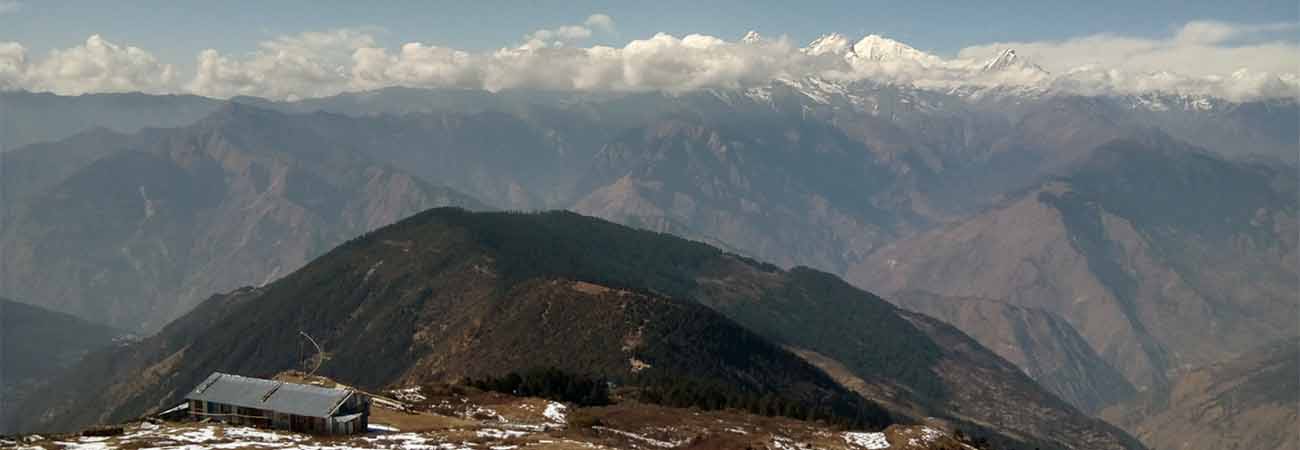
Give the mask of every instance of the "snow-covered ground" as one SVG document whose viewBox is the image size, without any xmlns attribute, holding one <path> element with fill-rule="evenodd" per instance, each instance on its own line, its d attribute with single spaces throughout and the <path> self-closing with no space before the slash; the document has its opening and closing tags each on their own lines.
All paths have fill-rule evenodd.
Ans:
<svg viewBox="0 0 1300 450">
<path fill-rule="evenodd" d="M 317 436 L 283 431 L 209 423 L 148 421 L 127 424 L 114 436 L 34 435 L 0 439 L 0 450 L 237 450 L 244 449 L 267 450 L 292 449 L 319 450 L 373 449 L 396 450 L 602 450 L 606 449 L 639 450 L 678 449 L 715 440 L 723 448 L 738 446 L 764 450 L 922 450 L 952 443 L 944 432 L 927 426 L 896 426 L 882 432 L 833 431 L 817 424 L 778 418 L 759 417 L 729 411 L 711 412 L 672 409 L 646 405 L 619 405 L 587 409 L 538 398 L 513 398 L 492 394 L 479 398 L 459 397 L 427 401 L 436 394 L 415 387 L 387 391 L 393 398 L 376 397 L 368 433 L 348 436 Z M 574 415 L 582 415 L 584 425 L 569 424 Z"/>
<path fill-rule="evenodd" d="M 647 450 L 683 448 L 697 439 L 674 433 L 682 431 L 673 425 L 624 429 L 602 426 L 571 432 L 559 428 L 544 430 L 525 430 L 488 423 L 468 428 L 453 428 L 424 432 L 402 431 L 395 427 L 378 424 L 372 425 L 369 433 L 352 436 L 323 437 L 273 430 L 211 424 L 159 424 L 146 422 L 126 426 L 122 434 L 108 437 L 31 435 L 12 440 L 0 440 L 0 449 L 29 450 L 228 450 L 249 449 L 266 450 L 289 449 L 320 450 L 379 449 L 392 450 L 495 450 L 608 449 Z M 946 437 L 945 433 L 934 428 L 919 426 L 886 432 L 841 432 L 817 431 L 813 433 L 788 435 L 761 429 L 744 429 L 731 422 L 718 421 L 719 427 L 701 436 L 717 433 L 752 438 L 753 448 L 772 450 L 855 450 L 924 449 Z M 547 417 L 558 421 L 564 419 L 566 408 L 557 403 L 548 403 Z M 886 435 L 900 441 L 891 445 Z"/>
<path fill-rule="evenodd" d="M 398 432 L 395 428 L 379 425 L 371 427 L 372 433 L 356 436 L 328 438 L 271 430 L 210 424 L 191 426 L 162 425 L 144 423 L 128 427 L 122 435 L 106 437 L 77 436 L 60 438 L 46 438 L 33 435 L 16 442 L 8 440 L 0 445 L 6 447 L 12 445 L 15 450 L 113 450 L 117 449 L 172 450 L 296 449 L 315 450 L 383 449 L 394 450 L 435 450 L 482 449 L 508 446 L 503 440 L 521 436 L 527 433 L 496 430 L 479 430 L 474 436 L 487 439 L 476 439 L 472 442 L 447 438 L 456 433 L 424 433 Z"/>
</svg>

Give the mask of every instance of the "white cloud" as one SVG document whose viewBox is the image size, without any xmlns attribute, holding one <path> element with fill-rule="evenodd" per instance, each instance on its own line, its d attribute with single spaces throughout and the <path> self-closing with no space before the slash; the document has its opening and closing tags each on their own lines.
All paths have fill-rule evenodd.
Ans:
<svg viewBox="0 0 1300 450">
<path fill-rule="evenodd" d="M 142 49 L 114 44 L 94 35 L 82 45 L 33 58 L 20 43 L 0 43 L 0 89 L 24 89 L 71 93 L 137 90 L 148 92 L 187 92 L 223 98 L 245 94 L 275 99 L 297 99 L 394 86 L 479 88 L 491 90 L 529 88 L 564 90 L 686 90 L 711 87 L 747 87 L 779 80 L 813 76 L 842 81 L 869 79 L 939 89 L 960 87 L 1021 86 L 1088 94 L 1166 92 L 1215 95 L 1231 99 L 1290 96 L 1300 92 L 1300 52 L 1295 41 L 1280 40 L 1279 34 L 1297 30 L 1296 24 L 1239 25 L 1216 22 L 1191 22 L 1159 39 L 1100 34 L 1061 41 L 1000 43 L 964 48 L 955 59 L 942 59 L 880 36 L 869 36 L 855 42 L 834 34 L 804 49 L 784 38 L 770 39 L 751 33 L 735 42 L 697 33 L 679 37 L 661 33 L 620 46 L 577 46 L 572 43 L 615 29 L 612 17 L 594 13 L 580 25 L 568 25 L 529 33 L 522 44 L 487 52 L 470 52 L 428 43 L 410 42 L 395 49 L 380 47 L 369 29 L 343 29 L 284 36 L 260 43 L 252 53 L 226 54 L 210 49 L 198 53 L 194 75 L 182 81 L 173 68 Z M 1007 47 L 1015 47 L 1018 58 L 993 70 L 983 70 L 984 59 Z"/>
<path fill-rule="evenodd" d="M 1300 29 L 1300 23 L 1248 25 L 1211 21 L 1194 21 L 1186 24 L 1166 38 L 1145 38 L 1105 34 L 1094 35 L 1060 41 L 1004 42 L 968 47 L 960 51 L 959 58 L 983 58 L 1003 48 L 1014 48 L 1021 54 L 1052 72 L 1066 75 L 1057 78 L 1058 86 L 1090 86 L 1089 91 L 1128 93 L 1137 93 L 1155 90 L 1182 93 L 1205 93 L 1233 98 L 1292 96 L 1297 92 L 1295 83 L 1288 81 L 1300 67 L 1300 47 L 1294 39 L 1294 32 Z M 1231 76 L 1246 68 L 1251 76 Z"/>
<path fill-rule="evenodd" d="M 0 90 L 18 89 L 23 87 L 23 80 L 26 63 L 26 50 L 21 44 L 14 42 L 0 42 Z"/>
<path fill-rule="evenodd" d="M 581 25 L 565 25 L 554 28 L 536 30 L 524 36 L 524 43 L 519 47 L 524 48 L 560 47 L 590 38 L 594 33 L 593 29 L 612 34 L 615 30 L 614 21 L 609 15 L 599 13 L 590 15 Z"/>
<path fill-rule="evenodd" d="M 1004 48 L 1015 48 L 1019 53 L 1053 72 L 1066 71 L 1080 66 L 1097 65 L 1128 71 L 1157 71 L 1166 70 L 1192 75 L 1224 75 L 1244 67 L 1265 71 L 1278 72 L 1293 71 L 1300 67 L 1300 48 L 1295 41 L 1275 40 L 1254 41 L 1225 45 L 1226 41 L 1245 38 L 1279 27 L 1237 26 L 1218 22 L 1192 22 L 1168 38 L 1158 39 L 1130 37 L 1110 34 L 1099 34 L 1061 41 L 1001 42 L 964 48 L 958 53 L 961 58 L 980 58 L 989 56 Z"/>
<path fill-rule="evenodd" d="M 613 19 L 609 15 L 598 13 L 590 15 L 584 22 L 584 25 L 588 27 L 599 29 L 610 34 L 615 31 L 615 24 Z"/>
<path fill-rule="evenodd" d="M 309 32 L 291 36 L 284 36 L 259 44 L 258 50 L 241 57 L 223 55 L 212 49 L 205 50 L 198 55 L 195 76 L 187 86 L 188 91 L 201 95 L 223 98 L 240 95 L 262 96 L 277 99 L 294 99 L 332 95 L 342 91 L 351 84 L 353 60 L 356 51 L 374 47 L 375 39 L 371 35 L 356 29 L 340 29 L 326 32 Z"/>
<path fill-rule="evenodd" d="M 482 77 L 479 65 L 469 53 L 453 49 L 415 43 L 409 43 L 402 46 L 397 55 L 389 55 L 387 49 L 370 47 L 357 49 L 352 56 L 353 61 L 349 89 L 366 90 L 395 85 L 413 87 L 479 87 L 478 82 Z"/>
<path fill-rule="evenodd" d="M 1300 23 L 1292 22 L 1265 24 L 1239 24 L 1215 21 L 1195 21 L 1185 24 L 1173 37 L 1174 42 L 1186 44 L 1221 44 L 1235 39 L 1248 38 L 1253 38 L 1257 39 L 1278 33 L 1293 33 L 1300 29 Z"/>
<path fill-rule="evenodd" d="M 97 35 L 91 35 L 83 45 L 59 50 L 53 50 L 43 59 L 33 62 L 25 62 L 20 47 L 17 58 L 0 56 L 10 62 L 2 63 L 7 67 L 17 64 L 22 74 L 19 78 L 23 88 L 39 91 L 47 91 L 62 94 L 77 94 L 99 92 L 118 92 L 139 91 L 153 93 L 173 92 L 176 87 L 177 73 L 172 65 L 159 62 L 152 54 L 140 48 L 115 44 Z M 12 48 L 7 53 L 15 52 Z"/>
<path fill-rule="evenodd" d="M 0 0 L 0 15 L 4 15 L 17 12 L 22 9 L 23 5 L 21 2 L 13 0 Z"/>
<path fill-rule="evenodd" d="M 568 25 L 550 29 L 545 29 L 537 30 L 526 36 L 526 41 L 531 41 L 535 40 L 545 42 L 549 42 L 557 40 L 564 41 L 569 41 L 580 40 L 588 38 L 592 35 L 592 30 L 584 26 L 572 25 Z"/>
</svg>

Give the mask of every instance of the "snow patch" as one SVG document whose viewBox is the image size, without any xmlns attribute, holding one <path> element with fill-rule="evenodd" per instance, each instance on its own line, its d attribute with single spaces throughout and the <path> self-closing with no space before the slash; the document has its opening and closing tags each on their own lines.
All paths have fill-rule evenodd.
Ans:
<svg viewBox="0 0 1300 450">
<path fill-rule="evenodd" d="M 563 404 L 555 402 L 550 402 L 546 407 L 543 413 L 544 416 L 551 421 L 558 424 L 567 424 L 567 406 Z"/>
<path fill-rule="evenodd" d="M 369 268 L 363 278 L 363 283 L 367 282 L 373 276 L 377 269 L 383 265 L 385 261 L 380 260 Z M 418 392 L 418 387 L 416 388 Z"/>
<path fill-rule="evenodd" d="M 920 431 L 919 442 L 917 438 L 909 438 L 909 445 L 916 446 L 930 444 L 940 439 L 944 435 L 941 431 L 928 427 L 921 427 Z"/>
<path fill-rule="evenodd" d="M 813 450 L 812 446 L 806 443 L 793 441 L 791 439 L 779 436 L 773 436 L 772 447 L 778 450 Z"/>
<path fill-rule="evenodd" d="M 289 435 L 246 427 L 229 427 L 224 429 L 223 433 L 226 438 L 251 439 L 266 442 L 299 441 L 304 438 L 294 435 Z"/>
<path fill-rule="evenodd" d="M 596 426 L 591 429 L 612 433 L 648 444 L 656 447 L 665 448 L 674 448 L 682 445 L 686 442 L 672 442 L 655 439 L 642 435 L 621 430 L 600 426 Z"/>
<path fill-rule="evenodd" d="M 869 433 L 861 432 L 846 432 L 842 434 L 846 443 L 851 446 L 873 450 L 888 449 L 890 446 L 884 433 L 876 432 Z"/>
<path fill-rule="evenodd" d="M 497 439 L 504 439 L 520 437 L 528 434 L 528 432 L 522 431 L 497 429 L 493 428 L 485 428 L 476 431 L 476 436 Z"/>
<path fill-rule="evenodd" d="M 397 399 L 406 402 L 416 403 L 425 401 L 428 398 L 422 394 L 422 387 L 418 386 L 390 391 Z M 374 267 L 367 275 L 367 278 L 373 273 Z"/>
</svg>

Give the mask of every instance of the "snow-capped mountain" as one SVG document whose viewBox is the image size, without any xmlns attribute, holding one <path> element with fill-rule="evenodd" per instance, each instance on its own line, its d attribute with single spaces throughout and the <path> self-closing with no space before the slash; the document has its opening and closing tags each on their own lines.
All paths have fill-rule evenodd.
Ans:
<svg viewBox="0 0 1300 450">
<path fill-rule="evenodd" d="M 848 38 L 838 33 L 833 33 L 821 36 L 809 43 L 803 50 L 804 53 L 816 56 L 828 54 L 833 55 L 844 55 L 851 50 L 851 44 Z"/>
<path fill-rule="evenodd" d="M 854 58 L 875 61 L 906 61 L 915 62 L 922 65 L 928 65 L 942 63 L 941 59 L 936 56 L 923 52 L 901 42 L 883 37 L 874 33 L 863 38 L 853 45 L 852 49 Z"/>
<path fill-rule="evenodd" d="M 853 43 L 846 37 L 836 32 L 819 37 L 810 43 L 803 49 L 804 53 L 811 55 L 839 55 L 851 64 L 867 62 L 871 63 L 894 62 L 909 62 L 924 66 L 943 64 L 943 60 L 936 56 L 919 50 L 904 43 L 875 34 L 868 35 Z"/>
<path fill-rule="evenodd" d="M 1130 73 L 1113 68 L 1085 65 L 1053 73 L 1009 47 L 985 58 L 946 59 L 878 34 L 870 34 L 856 41 L 836 32 L 816 38 L 800 50 L 810 56 L 838 56 L 842 65 L 796 78 L 832 77 L 842 81 L 865 81 L 909 86 L 978 100 L 1020 96 L 1039 97 L 1050 92 L 1070 95 L 1140 97 L 1187 97 L 1193 100 L 1181 102 L 1188 109 L 1205 110 L 1213 107 L 1214 99 L 1239 102 L 1261 98 L 1292 97 L 1300 93 L 1300 76 L 1288 73 L 1278 74 L 1243 69 L 1221 76 L 1192 76 L 1165 71 Z M 1142 107 L 1157 111 L 1173 106 L 1160 102 L 1152 102 Z M 746 35 L 746 42 L 755 42 Z"/>
<path fill-rule="evenodd" d="M 1004 49 L 996 56 L 986 61 L 979 70 L 984 73 L 1001 71 L 1011 69 L 1024 69 L 1037 70 L 1046 73 L 1042 68 L 1024 59 L 1019 57 L 1014 49 Z"/>
</svg>

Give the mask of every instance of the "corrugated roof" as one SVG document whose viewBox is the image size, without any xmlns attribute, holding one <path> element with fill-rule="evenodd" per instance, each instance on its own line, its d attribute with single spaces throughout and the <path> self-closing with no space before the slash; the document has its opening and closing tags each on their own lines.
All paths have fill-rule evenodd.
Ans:
<svg viewBox="0 0 1300 450">
<path fill-rule="evenodd" d="M 327 417 L 351 394 L 350 390 L 327 388 L 316 386 L 281 382 L 214 372 L 187 396 L 186 400 L 205 401 L 311 417 Z"/>
</svg>

